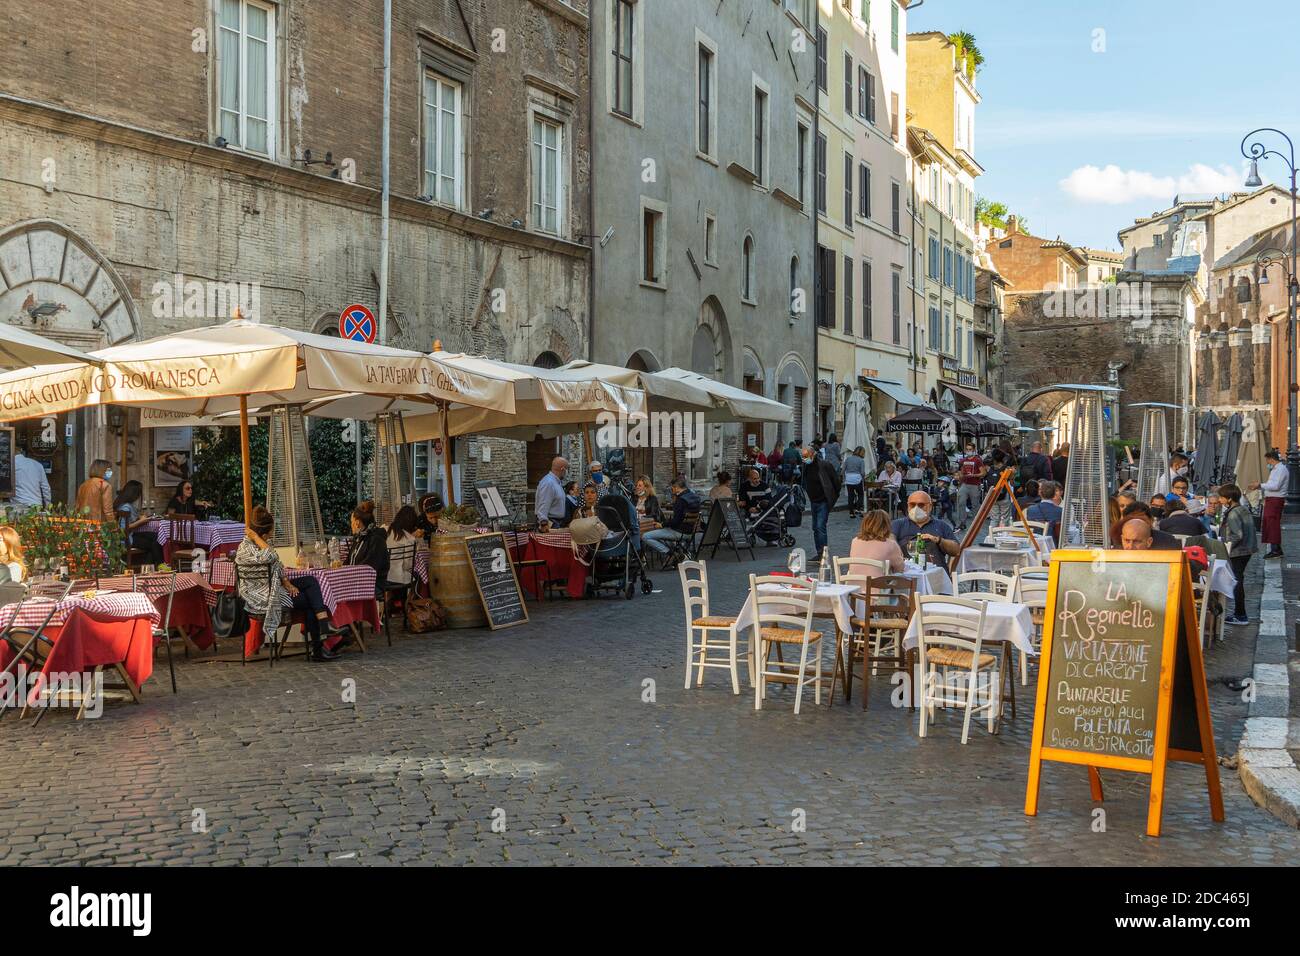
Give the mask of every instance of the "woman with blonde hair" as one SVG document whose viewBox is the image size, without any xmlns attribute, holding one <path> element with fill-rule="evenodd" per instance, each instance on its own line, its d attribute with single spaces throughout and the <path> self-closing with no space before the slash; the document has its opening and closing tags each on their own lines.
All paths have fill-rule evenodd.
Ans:
<svg viewBox="0 0 1300 956">
<path fill-rule="evenodd" d="M 636 481 L 635 489 L 635 504 L 638 516 L 658 521 L 661 517 L 660 505 L 650 477 L 642 474 Z"/>
<path fill-rule="evenodd" d="M 26 579 L 27 571 L 20 536 L 13 526 L 0 526 L 0 584 L 11 583 L 20 583 Z"/>
<path fill-rule="evenodd" d="M 887 562 L 890 572 L 897 573 L 904 569 L 904 557 L 899 545 L 892 535 L 890 522 L 888 514 L 879 508 L 867 512 L 863 517 L 858 533 L 851 543 L 850 558 L 863 558 Z"/>
</svg>

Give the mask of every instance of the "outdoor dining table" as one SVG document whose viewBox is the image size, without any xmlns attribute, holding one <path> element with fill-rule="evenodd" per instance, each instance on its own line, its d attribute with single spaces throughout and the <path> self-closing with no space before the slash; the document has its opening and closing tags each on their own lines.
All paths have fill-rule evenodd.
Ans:
<svg viewBox="0 0 1300 956">
<path fill-rule="evenodd" d="M 1033 621 L 1031 608 L 1025 604 L 1006 601 L 989 601 L 987 605 L 983 641 L 1008 641 L 1024 654 L 1037 657 L 1038 651 L 1034 645 L 1035 626 Z M 937 603 L 929 605 L 929 613 L 968 618 L 973 621 L 978 619 L 978 611 L 958 605 Z M 918 645 L 919 609 L 913 614 L 904 638 L 904 649 L 911 650 Z"/>
<path fill-rule="evenodd" d="M 972 546 L 963 550 L 957 566 L 957 574 L 973 571 L 988 571 L 1012 573 L 1018 568 L 1042 565 L 1046 559 L 1047 547 L 1038 552 L 1029 544 L 1013 549 L 979 545 Z"/>
<path fill-rule="evenodd" d="M 289 580 L 310 576 L 318 582 L 324 604 L 335 626 L 341 627 L 368 623 L 376 632 L 380 626 L 378 603 L 375 596 L 376 570 L 368 565 L 351 565 L 338 568 L 284 568 Z M 214 589 L 206 595 L 211 606 L 215 606 L 219 591 L 235 587 L 235 575 L 233 562 L 227 558 L 212 563 L 211 582 Z M 264 637 L 259 621 L 251 621 L 245 640 L 245 656 L 252 656 L 260 650 Z M 286 592 L 282 592 L 282 607 L 289 608 L 293 601 Z"/>
<path fill-rule="evenodd" d="M 54 644 L 41 670 L 44 675 L 84 673 L 111 666 L 123 679 L 133 698 L 139 702 L 139 688 L 153 673 L 153 628 L 161 619 L 156 607 L 144 593 L 106 592 L 87 597 L 82 593 L 57 601 L 38 597 L 0 608 L 0 627 L 35 628 L 42 626 L 54 603 L 54 612 L 42 633 Z M 9 667 L 15 652 L 5 643 L 0 643 L 0 668 Z"/>
<path fill-rule="evenodd" d="M 905 564 L 902 575 L 916 582 L 916 595 L 920 596 L 953 593 L 952 581 L 946 570 L 939 564 L 930 563 L 924 568 L 909 560 Z"/>
<path fill-rule="evenodd" d="M 206 649 L 214 643 L 210 607 L 215 604 L 216 596 L 205 576 L 197 572 L 175 573 L 175 592 L 170 594 L 171 608 L 168 617 L 168 603 L 172 574 L 122 575 L 110 578 L 101 578 L 98 583 L 100 588 L 120 592 L 139 592 L 147 595 L 169 627 L 180 629 L 197 648 Z"/>
<path fill-rule="evenodd" d="M 545 561 L 544 565 L 528 568 L 520 583 L 533 598 L 540 598 L 546 581 L 562 581 L 569 598 L 580 599 L 585 596 L 589 564 L 585 563 L 574 553 L 571 534 L 567 529 L 556 529 L 548 532 L 531 532 L 505 533 L 505 539 L 515 563 L 527 561 Z"/>
<path fill-rule="evenodd" d="M 217 521 L 194 521 L 192 526 L 195 546 L 204 550 L 211 559 L 235 551 L 246 534 L 246 527 L 242 522 L 219 520 Z M 141 530 L 154 533 L 165 560 L 171 561 L 174 549 L 171 539 L 171 521 L 167 518 L 158 518 L 147 523 Z"/>
</svg>

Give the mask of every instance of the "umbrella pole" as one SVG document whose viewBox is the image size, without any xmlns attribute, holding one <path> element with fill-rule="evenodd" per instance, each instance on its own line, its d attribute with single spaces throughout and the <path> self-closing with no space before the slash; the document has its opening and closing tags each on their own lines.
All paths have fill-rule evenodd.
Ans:
<svg viewBox="0 0 1300 956">
<path fill-rule="evenodd" d="M 441 410 L 445 487 L 446 496 L 445 503 L 449 507 L 455 504 L 452 466 L 451 457 L 451 438 L 449 434 L 449 407 L 447 402 L 441 402 Z"/>
<path fill-rule="evenodd" d="M 239 400 L 240 430 L 244 516 L 246 527 L 251 520 L 252 501 L 250 467 L 249 432 L 247 401 L 247 395 L 240 395 Z"/>
<path fill-rule="evenodd" d="M 128 449 L 129 423 L 129 408 L 123 407 L 121 455 L 121 487 L 125 486 L 127 479 Z"/>
</svg>

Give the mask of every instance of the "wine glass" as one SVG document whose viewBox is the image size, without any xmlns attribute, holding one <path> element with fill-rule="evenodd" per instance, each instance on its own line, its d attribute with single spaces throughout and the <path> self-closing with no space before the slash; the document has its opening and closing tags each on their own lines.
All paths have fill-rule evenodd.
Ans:
<svg viewBox="0 0 1300 956">
<path fill-rule="evenodd" d="M 798 577 L 803 573 L 805 566 L 805 554 L 803 549 L 799 548 L 793 548 L 790 553 L 787 562 L 787 566 L 793 576 Z"/>
</svg>

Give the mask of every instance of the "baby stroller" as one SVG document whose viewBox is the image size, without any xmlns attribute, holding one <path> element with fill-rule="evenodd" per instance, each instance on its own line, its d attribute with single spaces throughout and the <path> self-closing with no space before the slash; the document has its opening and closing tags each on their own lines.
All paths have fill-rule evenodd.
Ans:
<svg viewBox="0 0 1300 956">
<path fill-rule="evenodd" d="M 795 503 L 796 492 L 802 492 L 798 485 L 774 484 L 757 515 L 747 518 L 747 528 L 751 539 L 770 545 L 777 545 L 787 548 L 795 546 L 795 538 L 789 533 L 788 519 L 792 506 L 801 518 L 802 508 Z"/>
<path fill-rule="evenodd" d="M 634 596 L 636 583 L 639 579 L 642 594 L 650 594 L 653 589 L 640 554 L 640 536 L 639 523 L 635 518 L 635 510 L 630 501 L 617 493 L 610 492 L 596 506 L 596 515 L 610 531 L 593 553 L 586 590 L 589 597 L 604 591 L 622 592 L 628 601 Z"/>
</svg>

